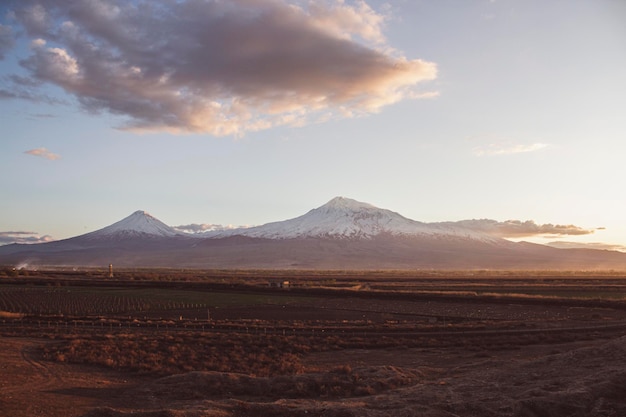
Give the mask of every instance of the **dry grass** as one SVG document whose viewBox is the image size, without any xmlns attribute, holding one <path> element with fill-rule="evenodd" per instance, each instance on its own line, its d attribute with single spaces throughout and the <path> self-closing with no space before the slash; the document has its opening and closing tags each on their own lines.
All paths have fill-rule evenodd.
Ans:
<svg viewBox="0 0 626 417">
<path fill-rule="evenodd" d="M 83 334 L 49 335 L 57 341 L 46 345 L 42 353 L 45 359 L 62 362 L 97 365 L 119 370 L 158 376 L 164 376 L 196 371 L 208 371 L 246 374 L 254 378 L 295 375 L 316 370 L 304 368 L 303 359 L 308 353 L 357 349 L 378 350 L 393 349 L 402 351 L 411 348 L 457 348 L 480 355 L 490 351 L 517 350 L 523 346 L 537 344 L 554 344 L 590 338 L 586 332 L 575 332 L 475 335 L 461 333 L 444 337 L 420 336 L 359 336 L 355 335 L 311 336 L 289 336 L 233 333 L 218 333 L 202 334 L 194 332 L 178 332 L 174 334 L 151 334 L 126 332 L 122 330 L 118 333 L 108 334 Z M 336 375 L 351 375 L 352 370 L 348 367 L 336 370 Z"/>
<path fill-rule="evenodd" d="M 310 373 L 295 375 L 268 377 L 256 377 L 238 373 L 210 372 L 193 372 L 166 377 L 155 381 L 147 389 L 163 400 L 186 400 L 231 397 L 254 397 L 266 399 L 293 398 L 340 398 L 373 395 L 386 391 L 415 384 L 422 379 L 422 375 L 417 371 L 401 369 L 391 366 L 362 367 L 354 369 L 348 366 L 341 366 L 327 372 Z"/>
<path fill-rule="evenodd" d="M 131 333 L 121 333 L 113 335 L 97 335 L 67 336 L 64 344 L 52 344 L 45 348 L 44 354 L 47 359 L 64 362 L 94 364 L 116 369 L 159 375 L 166 375 L 194 371 L 211 371 L 244 373 L 256 376 L 264 376 L 300 373 L 303 368 L 300 362 L 300 356 L 309 350 L 308 346 L 291 337 L 262 337 L 239 334 L 214 334 L 210 335 L 186 334 L 145 336 Z"/>
</svg>

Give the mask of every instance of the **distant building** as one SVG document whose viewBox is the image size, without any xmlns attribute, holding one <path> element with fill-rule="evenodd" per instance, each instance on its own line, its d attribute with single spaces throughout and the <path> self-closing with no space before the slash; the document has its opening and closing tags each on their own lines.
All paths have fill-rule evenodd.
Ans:
<svg viewBox="0 0 626 417">
<path fill-rule="evenodd" d="M 109 272 L 108 276 L 109 278 L 113 278 L 114 277 L 113 272 L 113 267 L 112 263 L 110 264 L 109 265 Z"/>
<path fill-rule="evenodd" d="M 290 286 L 290 281 L 286 280 L 273 280 L 269 282 L 269 286 L 272 288 L 289 288 Z"/>
</svg>

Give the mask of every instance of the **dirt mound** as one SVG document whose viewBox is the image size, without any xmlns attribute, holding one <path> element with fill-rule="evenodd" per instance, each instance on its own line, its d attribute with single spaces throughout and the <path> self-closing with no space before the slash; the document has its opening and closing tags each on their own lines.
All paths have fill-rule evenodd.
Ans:
<svg viewBox="0 0 626 417">
<path fill-rule="evenodd" d="M 167 409 L 154 411 L 124 411 L 106 407 L 104 408 L 97 408 L 84 415 L 83 417 L 125 417 L 129 416 L 136 417 L 224 417 L 231 416 L 232 414 L 217 410 L 171 410 Z"/>
<path fill-rule="evenodd" d="M 191 410 L 176 410 L 168 409 L 156 411 L 126 411 L 109 408 L 101 408 L 93 410 L 82 417 L 206 417 L 256 417 L 261 416 L 284 417 L 352 417 L 363 416 L 359 412 L 351 409 L 351 405 L 343 406 L 335 404 L 324 407 L 318 403 L 314 404 L 305 403 L 301 404 L 293 403 L 287 404 L 282 401 L 278 401 L 271 403 L 251 403 L 240 401 L 233 401 L 228 411 L 212 408 L 216 404 L 203 404 Z"/>
<path fill-rule="evenodd" d="M 524 386 L 523 377 L 527 380 L 528 389 L 518 394 L 518 402 L 514 408 L 516 417 L 556 417 L 569 416 L 573 417 L 626 415 L 626 372 L 623 365 L 626 361 L 626 336 L 597 346 L 552 355 L 538 359 L 518 369 L 517 377 L 512 384 L 520 387 Z"/>
<path fill-rule="evenodd" d="M 214 372 L 194 372 L 166 377 L 155 381 L 142 389 L 142 395 L 153 395 L 162 400 L 193 400 L 237 397 L 275 399 L 284 398 L 324 398 L 351 397 L 377 394 L 389 390 L 411 385 L 419 382 L 422 376 L 417 371 L 401 369 L 391 366 L 367 367 L 353 369 L 344 365 L 326 373 L 310 373 L 298 375 L 271 377 L 255 377 L 242 374 Z"/>
<path fill-rule="evenodd" d="M 523 398 L 517 403 L 515 417 L 561 417 L 565 416 L 576 417 L 599 416 L 626 416 L 626 372 L 613 372 L 609 370 L 593 377 L 576 380 L 563 381 L 564 385 L 561 389 L 552 392 L 540 389 L 536 389 L 526 393 L 535 398 Z"/>
<path fill-rule="evenodd" d="M 455 359 L 442 352 L 413 357 L 426 365 L 421 367 L 381 366 L 339 366 L 324 372 L 272 377 L 256 377 L 244 374 L 211 372 L 193 372 L 161 378 L 127 392 L 137 410 L 170 410 L 139 413 L 140 417 L 243 417 L 251 416 L 328 417 L 377 417 L 418 415 L 432 417 L 447 417 L 455 415 L 490 417 L 605 417 L 626 415 L 626 336 L 612 341 L 584 344 L 556 347 L 547 346 L 520 356 L 516 351 L 504 352 L 501 357 L 467 354 Z M 138 415 L 102 408 L 85 417 L 122 417 Z"/>
</svg>

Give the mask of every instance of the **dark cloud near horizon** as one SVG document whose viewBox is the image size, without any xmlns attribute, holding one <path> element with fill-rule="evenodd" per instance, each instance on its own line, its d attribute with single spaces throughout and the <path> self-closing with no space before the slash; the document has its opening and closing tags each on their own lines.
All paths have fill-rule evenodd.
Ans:
<svg viewBox="0 0 626 417">
<path fill-rule="evenodd" d="M 547 235 L 586 235 L 594 233 L 594 229 L 586 229 L 573 225 L 537 224 L 531 220 L 524 221 L 516 220 L 509 220 L 501 222 L 489 219 L 475 219 L 471 220 L 465 220 L 454 222 L 444 222 L 448 224 L 461 226 L 469 229 L 484 232 L 496 236 L 506 238 L 516 238 Z"/>
<path fill-rule="evenodd" d="M 288 2 L 283 0 L 179 1 L 155 2 L 149 1 L 95 0 L 86 1 L 42 2 L 26 1 L 12 14 L 31 38 L 31 54 L 20 62 L 33 82 L 48 82 L 74 96 L 86 111 L 94 113 L 107 112 L 125 117 L 126 121 L 121 128 L 142 131 L 163 131 L 209 133 L 215 135 L 237 135 L 281 125 L 296 126 L 335 117 L 349 117 L 375 112 L 387 105 L 408 98 L 435 96 L 437 92 L 419 92 L 418 83 L 436 78 L 436 64 L 416 59 L 407 59 L 387 45 L 381 32 L 386 18 L 362 1 L 348 2 L 333 0 L 310 2 Z"/>
<path fill-rule="evenodd" d="M 7 231 L 5 232 L 0 232 L 0 245 L 3 245 L 15 243 L 25 244 L 42 243 L 53 241 L 52 237 L 48 235 L 41 236 L 38 233 L 25 231 Z"/>
</svg>

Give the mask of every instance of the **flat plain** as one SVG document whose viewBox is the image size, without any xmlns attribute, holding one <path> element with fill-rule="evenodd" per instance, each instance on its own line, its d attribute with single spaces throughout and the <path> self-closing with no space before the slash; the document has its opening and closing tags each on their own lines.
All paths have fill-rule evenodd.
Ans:
<svg viewBox="0 0 626 417">
<path fill-rule="evenodd" d="M 620 272 L 480 271 L 251 271 L 137 270 L 127 269 L 108 279 L 106 271 L 6 271 L 0 278 L 0 415 L 5 416 L 415 416 L 626 416 L 626 281 Z"/>
</svg>

